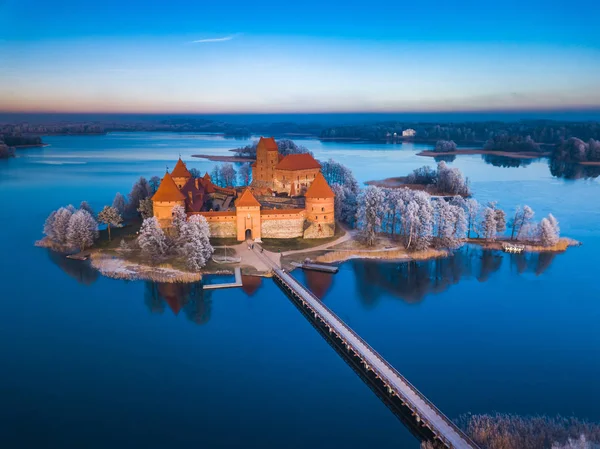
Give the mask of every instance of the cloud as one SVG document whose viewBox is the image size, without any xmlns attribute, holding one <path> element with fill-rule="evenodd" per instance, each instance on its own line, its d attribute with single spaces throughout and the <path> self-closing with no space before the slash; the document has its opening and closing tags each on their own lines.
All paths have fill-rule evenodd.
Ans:
<svg viewBox="0 0 600 449">
<path fill-rule="evenodd" d="M 196 44 L 203 43 L 211 43 L 224 42 L 232 40 L 239 36 L 239 32 L 238 34 L 231 35 L 217 38 L 208 38 L 191 41 L 190 43 Z"/>
</svg>

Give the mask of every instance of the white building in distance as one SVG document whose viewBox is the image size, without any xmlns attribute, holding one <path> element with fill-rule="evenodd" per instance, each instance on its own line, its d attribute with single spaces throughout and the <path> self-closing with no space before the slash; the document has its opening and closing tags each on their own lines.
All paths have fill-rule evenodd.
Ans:
<svg viewBox="0 0 600 449">
<path fill-rule="evenodd" d="M 405 129 L 407 130 L 403 130 L 402 135 L 404 137 L 413 137 L 416 135 L 416 131 L 413 129 Z"/>
</svg>

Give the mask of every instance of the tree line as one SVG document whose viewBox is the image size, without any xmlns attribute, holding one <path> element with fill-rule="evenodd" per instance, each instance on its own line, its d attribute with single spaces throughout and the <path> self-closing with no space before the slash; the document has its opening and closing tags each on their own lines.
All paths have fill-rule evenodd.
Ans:
<svg viewBox="0 0 600 449">
<path fill-rule="evenodd" d="M 483 205 L 473 198 L 466 199 L 460 196 L 455 196 L 449 201 L 443 198 L 433 197 L 426 192 L 403 189 L 391 189 L 369 186 L 360 192 L 357 199 L 356 223 L 366 244 L 371 246 L 375 244 L 378 235 L 383 234 L 396 238 L 408 249 L 421 250 L 431 247 L 456 249 L 461 246 L 473 235 L 493 242 L 504 235 L 508 225 L 512 230 L 510 239 L 528 242 L 534 242 L 546 247 L 551 247 L 557 244 L 560 236 L 560 231 L 557 219 L 551 214 L 544 218 L 538 223 L 533 223 L 534 211 L 528 206 L 518 207 L 512 219 L 507 222 L 506 214 L 494 201 Z"/>
<path fill-rule="evenodd" d="M 319 134 L 323 138 L 333 139 L 337 138 L 344 139 L 351 138 L 374 141 L 388 141 L 395 136 L 401 136 L 404 129 L 411 128 L 417 132 L 414 140 L 436 141 L 440 140 L 453 141 L 462 144 L 484 143 L 498 136 L 515 136 L 524 139 L 528 136 L 537 143 L 552 144 L 557 144 L 572 137 L 577 137 L 585 141 L 592 139 L 600 140 L 600 124 L 596 122 L 566 122 L 547 120 L 522 120 L 524 121 L 508 122 L 491 121 L 485 122 L 440 123 L 389 121 L 367 124 L 328 127 Z"/>
</svg>

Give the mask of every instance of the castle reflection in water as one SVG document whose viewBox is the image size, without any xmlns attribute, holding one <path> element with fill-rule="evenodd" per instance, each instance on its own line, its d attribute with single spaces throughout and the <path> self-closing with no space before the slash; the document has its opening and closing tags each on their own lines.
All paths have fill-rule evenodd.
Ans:
<svg viewBox="0 0 600 449">
<path fill-rule="evenodd" d="M 511 271 L 517 274 L 532 273 L 538 276 L 547 270 L 556 256 L 555 253 L 507 254 L 496 250 L 485 250 L 476 245 L 467 245 L 449 257 L 425 261 L 401 262 L 403 263 L 360 260 L 353 260 L 344 265 L 353 272 L 355 284 L 352 294 L 365 306 L 370 307 L 374 306 L 382 296 L 391 296 L 409 303 L 421 302 L 427 295 L 441 293 L 462 280 L 476 279 L 480 282 L 485 282 L 494 276 L 504 263 L 509 263 Z M 162 314 L 169 311 L 175 315 L 183 314 L 191 321 L 199 325 L 207 324 L 211 317 L 213 290 L 203 290 L 202 283 L 185 284 L 145 282 L 144 301 L 150 313 Z M 99 278 L 98 272 L 87 264 L 69 259 L 49 251 L 50 259 L 66 273 L 82 284 L 91 285 Z M 326 301 L 336 275 L 312 271 L 306 271 L 296 276 L 303 278 L 308 288 L 319 298 Z M 249 276 L 242 276 L 243 290 L 247 296 L 260 296 L 258 293 L 263 281 L 261 277 Z M 343 271 L 336 276 L 344 275 Z"/>
</svg>

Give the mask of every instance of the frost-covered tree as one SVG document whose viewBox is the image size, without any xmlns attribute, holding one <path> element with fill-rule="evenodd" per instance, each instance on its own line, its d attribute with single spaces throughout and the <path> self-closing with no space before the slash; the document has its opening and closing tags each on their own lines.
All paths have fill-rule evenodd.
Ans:
<svg viewBox="0 0 600 449">
<path fill-rule="evenodd" d="M 252 179 L 252 175 L 251 164 L 249 163 L 243 163 L 239 169 L 238 174 L 239 182 L 241 186 L 246 186 L 250 185 Z"/>
<path fill-rule="evenodd" d="M 467 237 L 470 238 L 471 236 L 471 231 L 475 231 L 476 226 L 480 209 L 480 206 L 476 199 L 470 198 L 465 201 L 465 211 L 467 222 Z"/>
<path fill-rule="evenodd" d="M 90 215 L 95 216 L 95 214 L 93 210 L 87 201 L 82 201 L 80 204 L 79 209 L 82 210 L 86 210 Z"/>
<path fill-rule="evenodd" d="M 153 203 L 151 198 L 148 198 L 140 200 L 138 209 L 137 210 L 141 215 L 143 220 L 144 219 L 149 218 L 153 216 L 154 215 L 153 208 Z"/>
<path fill-rule="evenodd" d="M 119 213 L 119 214 L 123 215 L 126 209 L 126 202 L 124 197 L 121 193 L 117 192 L 114 198 L 112 205 Z"/>
<path fill-rule="evenodd" d="M 66 207 L 62 207 L 58 209 L 54 218 L 53 227 L 54 234 L 55 238 L 55 242 L 62 244 L 67 244 L 67 237 L 68 233 L 69 223 L 73 214 L 73 206 L 68 206 Z"/>
<path fill-rule="evenodd" d="M 106 206 L 98 213 L 98 220 L 102 223 L 107 225 L 109 241 L 111 240 L 111 226 L 118 227 L 120 226 L 123 220 L 117 209 L 111 206 Z"/>
<path fill-rule="evenodd" d="M 456 143 L 454 141 L 450 140 L 451 141 L 445 140 L 440 140 L 436 142 L 436 143 L 434 151 L 437 152 L 451 152 L 456 151 L 457 147 Z"/>
<path fill-rule="evenodd" d="M 376 235 L 381 229 L 381 223 L 384 207 L 385 195 L 383 189 L 373 186 L 369 186 L 359 194 L 358 203 L 357 224 L 362 233 L 364 239 L 369 246 L 374 246 Z"/>
<path fill-rule="evenodd" d="M 134 213 L 138 210 L 140 201 L 146 199 L 152 195 L 152 191 L 151 187 L 149 183 L 144 177 L 140 177 L 133 186 L 131 191 L 129 195 L 129 200 L 128 204 L 130 213 Z"/>
<path fill-rule="evenodd" d="M 509 224 L 512 229 L 511 234 L 511 239 L 514 240 L 514 239 L 519 240 L 522 232 L 532 220 L 534 216 L 534 211 L 528 206 L 526 205 L 522 207 L 518 206 L 516 210 L 513 218 Z"/>
<path fill-rule="evenodd" d="M 152 176 L 149 181 L 149 184 L 151 189 L 151 193 L 154 194 L 158 189 L 160 185 L 161 180 L 160 177 L 156 176 Z M 191 174 L 191 169 L 190 172 Z"/>
<path fill-rule="evenodd" d="M 231 187 L 235 185 L 236 177 L 237 173 L 232 164 L 226 163 L 221 166 L 220 171 L 220 176 L 221 182 L 223 187 Z"/>
<path fill-rule="evenodd" d="M 430 245 L 433 234 L 434 214 L 434 209 L 431 203 L 431 197 L 426 192 L 418 191 L 412 191 L 404 189 L 404 206 L 401 212 L 401 233 L 405 238 L 407 249 L 415 249 L 420 250 L 425 249 Z"/>
<path fill-rule="evenodd" d="M 50 240 L 57 242 L 58 240 L 55 231 L 55 220 L 57 212 L 56 211 L 52 211 L 45 221 L 44 225 L 43 232 Z"/>
<path fill-rule="evenodd" d="M 184 257 L 188 268 L 194 271 L 198 271 L 208 262 L 214 251 L 209 239 L 210 233 L 209 226 L 205 218 L 200 215 L 194 215 L 184 225 L 180 239 L 181 246 L 179 251 Z"/>
<path fill-rule="evenodd" d="M 184 233 L 184 229 L 187 223 L 187 215 L 184 208 L 182 206 L 178 205 L 173 208 L 172 213 L 171 231 L 172 237 L 175 243 L 175 246 L 179 246 L 178 240 Z"/>
<path fill-rule="evenodd" d="M 471 194 L 468 179 L 464 178 L 461 172 L 458 168 L 451 168 L 442 160 L 438 165 L 436 186 L 437 190 L 446 194 L 468 196 Z"/>
<path fill-rule="evenodd" d="M 279 153 L 283 155 L 294 154 L 307 153 L 313 155 L 305 146 L 297 145 L 294 141 L 287 139 L 282 139 L 277 141 L 276 142 L 278 147 Z"/>
<path fill-rule="evenodd" d="M 495 240 L 497 235 L 497 224 L 496 219 L 497 215 L 495 210 L 488 206 L 484 209 L 483 213 L 483 217 L 481 223 L 480 228 L 483 238 L 490 240 Z"/>
<path fill-rule="evenodd" d="M 92 246 L 95 240 L 98 236 L 98 226 L 96 221 L 90 213 L 84 210 L 78 210 L 70 217 L 67 233 L 67 242 L 70 246 L 79 248 L 81 252 L 86 248 Z"/>
<path fill-rule="evenodd" d="M 467 223 L 465 213 L 463 209 L 455 205 L 453 205 L 442 199 L 437 199 L 434 203 L 436 235 L 438 246 L 445 248 L 457 248 L 461 246 L 466 232 Z"/>
<path fill-rule="evenodd" d="M 151 217 L 143 221 L 137 241 L 142 253 L 146 256 L 155 259 L 160 259 L 165 255 L 168 248 L 167 238 L 162 230 L 156 217 Z"/>
<path fill-rule="evenodd" d="M 488 207 L 494 210 L 494 212 L 496 215 L 495 219 L 496 223 L 496 232 L 500 234 L 504 233 L 506 230 L 506 213 L 502 209 L 498 208 L 496 200 L 488 203 Z"/>
<path fill-rule="evenodd" d="M 321 171 L 326 180 L 336 194 L 335 206 L 336 214 L 336 219 L 352 226 L 356 218 L 357 208 L 357 199 L 360 189 L 359 185 L 351 170 L 343 165 L 330 159 L 321 164 Z M 342 188 L 334 188 L 335 184 Z"/>
<path fill-rule="evenodd" d="M 538 238 L 542 246 L 550 247 L 555 245 L 558 243 L 560 236 L 560 231 L 557 220 L 555 218 L 551 213 L 547 218 L 543 218 L 538 226 Z"/>
</svg>

